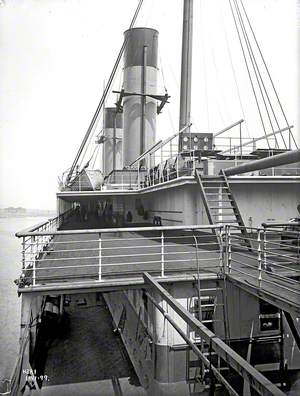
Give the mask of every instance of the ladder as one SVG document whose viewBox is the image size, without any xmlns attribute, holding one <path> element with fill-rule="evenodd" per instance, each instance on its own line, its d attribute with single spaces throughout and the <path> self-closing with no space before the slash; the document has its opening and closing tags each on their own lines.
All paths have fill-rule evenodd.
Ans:
<svg viewBox="0 0 300 396">
<path fill-rule="evenodd" d="M 223 170 L 221 174 L 216 176 L 201 176 L 200 172 L 196 168 L 195 173 L 195 178 L 200 188 L 200 192 L 204 205 L 208 219 L 210 224 L 229 224 L 241 228 L 236 228 L 236 233 L 240 234 L 244 237 L 241 241 L 241 245 L 245 246 L 251 251 L 251 245 L 249 241 L 245 225 L 225 174 Z"/>
<path fill-rule="evenodd" d="M 198 286 L 196 286 L 198 296 L 190 298 L 188 310 L 198 319 L 201 314 L 201 322 L 212 331 L 226 340 L 228 339 L 228 327 L 224 286 L 220 286 L 220 281 L 217 281 L 215 287 L 211 288 L 201 288 L 199 293 Z M 198 396 L 205 388 L 209 388 L 209 369 L 205 368 L 201 360 L 197 358 L 191 349 L 187 347 L 186 354 L 186 380 L 189 386 L 189 392 L 191 396 Z M 211 351 L 209 344 L 200 339 L 188 326 L 188 335 L 197 345 L 207 359 L 225 376 L 229 369 L 226 363 L 219 358 L 216 353 Z M 215 383 L 216 388 L 221 384 Z"/>
</svg>

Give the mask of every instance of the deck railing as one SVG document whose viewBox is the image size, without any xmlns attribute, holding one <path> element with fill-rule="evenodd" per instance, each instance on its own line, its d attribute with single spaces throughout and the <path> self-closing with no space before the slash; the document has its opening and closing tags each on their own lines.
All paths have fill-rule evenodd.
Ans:
<svg viewBox="0 0 300 396">
<path fill-rule="evenodd" d="M 150 272 L 162 277 L 168 274 L 196 271 L 203 265 L 208 269 L 217 271 L 223 265 L 222 256 L 222 251 L 213 230 L 221 230 L 219 226 L 177 226 L 173 227 L 146 227 L 62 231 L 51 232 L 38 230 L 33 232 L 17 233 L 18 237 L 22 238 L 22 277 L 23 285 L 36 285 L 51 282 L 93 280 L 100 280 L 141 276 L 144 271 Z M 201 251 L 201 256 L 197 253 Z"/>
<path fill-rule="evenodd" d="M 72 208 L 55 217 L 49 219 L 16 233 L 16 237 L 22 238 L 22 270 L 25 270 L 29 264 L 28 257 L 32 259 L 39 256 L 43 250 L 47 247 L 54 236 L 64 222 L 66 222 L 73 212 Z M 34 235 L 40 234 L 41 232 L 43 235 L 38 237 Z"/>
<path fill-rule="evenodd" d="M 242 236 L 240 232 L 242 227 L 230 225 L 225 226 L 225 240 L 226 252 L 225 273 L 242 277 L 247 277 L 253 285 L 260 288 L 268 286 L 275 286 L 277 291 L 281 291 L 285 290 L 291 293 L 296 297 L 300 298 L 300 223 L 295 223 L 295 231 L 288 230 L 292 223 L 285 223 L 278 227 L 273 226 L 258 228 L 243 227 L 245 232 Z M 250 242 L 251 249 L 249 249 L 249 245 L 245 244 L 245 239 Z"/>
<path fill-rule="evenodd" d="M 159 277 L 187 274 L 208 273 L 235 275 L 244 278 L 257 287 L 275 285 L 277 290 L 287 290 L 300 298 L 300 230 L 291 230 L 289 224 L 281 227 L 246 228 L 241 235 L 241 227 L 230 225 L 222 225 L 208 226 L 204 225 L 186 226 L 120 228 L 60 231 L 49 231 L 45 225 L 30 231 L 21 232 L 16 235 L 22 239 L 22 273 L 19 286 L 32 286 L 63 282 L 120 280 L 141 278 L 143 272 L 147 271 Z M 251 248 L 244 240 L 249 240 Z"/>
</svg>

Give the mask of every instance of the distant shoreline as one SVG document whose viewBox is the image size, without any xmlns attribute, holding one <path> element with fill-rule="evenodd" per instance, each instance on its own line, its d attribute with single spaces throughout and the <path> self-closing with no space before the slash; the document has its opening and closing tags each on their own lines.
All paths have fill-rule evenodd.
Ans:
<svg viewBox="0 0 300 396">
<path fill-rule="evenodd" d="M 51 218 L 56 216 L 56 212 L 55 211 L 35 212 L 29 213 L 31 212 L 21 213 L 5 213 L 0 211 L 0 218 L 16 218 L 35 217 L 42 217 Z"/>
</svg>

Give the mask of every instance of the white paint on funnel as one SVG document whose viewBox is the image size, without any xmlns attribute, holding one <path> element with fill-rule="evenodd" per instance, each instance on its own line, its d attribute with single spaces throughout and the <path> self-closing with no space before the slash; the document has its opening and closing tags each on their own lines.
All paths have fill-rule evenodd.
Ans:
<svg viewBox="0 0 300 396">
<path fill-rule="evenodd" d="M 119 170 L 123 168 L 122 154 L 123 122 L 122 114 L 118 113 L 116 115 L 116 109 L 112 107 L 105 108 L 104 125 L 104 132 L 103 155 L 103 171 L 105 176 L 109 174 L 113 170 Z"/>
<path fill-rule="evenodd" d="M 156 30 L 147 28 L 135 28 L 124 32 L 128 37 L 127 45 L 124 58 L 124 83 L 123 87 L 126 93 L 151 94 L 157 94 L 157 39 L 158 33 Z M 123 162 L 125 167 L 129 165 L 141 154 L 155 143 L 156 135 L 156 120 L 157 104 L 155 99 L 146 96 L 144 104 L 143 97 L 138 95 L 125 96 L 123 104 L 124 118 Z M 144 105 L 144 123 L 142 119 L 143 107 Z M 144 66 L 144 60 L 146 60 L 146 64 Z"/>
</svg>

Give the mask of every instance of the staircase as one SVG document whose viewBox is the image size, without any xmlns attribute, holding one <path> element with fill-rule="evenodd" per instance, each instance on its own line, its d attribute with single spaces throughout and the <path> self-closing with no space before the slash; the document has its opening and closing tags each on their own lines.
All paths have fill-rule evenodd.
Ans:
<svg viewBox="0 0 300 396">
<path fill-rule="evenodd" d="M 196 168 L 195 172 L 195 176 L 200 188 L 200 192 L 210 224 L 228 224 L 239 227 L 233 230 L 238 234 L 241 234 L 244 238 L 241 244 L 251 250 L 251 245 L 248 239 L 244 223 L 230 187 L 226 176 L 222 170 L 222 175 L 212 176 L 201 176 L 200 172 Z"/>
</svg>

